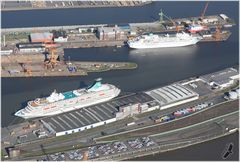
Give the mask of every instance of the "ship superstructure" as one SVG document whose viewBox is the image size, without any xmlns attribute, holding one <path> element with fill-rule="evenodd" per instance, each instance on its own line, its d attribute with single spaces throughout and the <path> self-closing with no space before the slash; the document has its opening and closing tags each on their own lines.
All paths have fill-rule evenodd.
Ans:
<svg viewBox="0 0 240 162">
<path fill-rule="evenodd" d="M 101 84 L 101 79 L 97 79 L 92 85 L 86 88 L 80 89 L 75 90 L 62 93 L 58 93 L 55 91 L 48 97 L 42 98 L 38 98 L 33 101 L 29 101 L 27 106 L 23 109 L 20 110 L 15 113 L 15 116 L 21 117 L 26 119 L 29 118 L 41 117 L 45 116 L 49 116 L 58 114 L 81 108 L 95 104 L 107 101 L 119 95 L 119 94 L 121 90 L 114 86 L 115 85 L 107 84 Z"/>
<path fill-rule="evenodd" d="M 203 38 L 199 36 L 193 36 L 190 34 L 183 32 L 182 33 L 170 34 L 161 35 L 153 34 L 152 33 L 148 35 L 142 35 L 132 40 L 129 40 L 127 43 L 130 48 L 134 48 L 138 49 L 145 48 L 154 48 L 173 47 L 178 47 L 191 45 L 195 44 L 201 40 Z"/>
</svg>

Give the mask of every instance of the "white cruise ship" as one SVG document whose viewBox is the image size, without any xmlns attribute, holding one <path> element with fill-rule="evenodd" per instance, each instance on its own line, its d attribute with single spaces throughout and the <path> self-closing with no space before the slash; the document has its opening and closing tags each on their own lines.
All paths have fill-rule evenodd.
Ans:
<svg viewBox="0 0 240 162">
<path fill-rule="evenodd" d="M 20 110 L 15 113 L 15 116 L 21 117 L 26 119 L 31 118 L 49 116 L 54 115 L 73 110 L 88 106 L 99 103 L 107 101 L 119 95 L 121 90 L 114 86 L 115 85 L 107 84 L 101 84 L 101 79 L 97 79 L 94 83 L 94 84 L 86 88 L 80 89 L 75 90 L 62 93 L 57 93 L 54 91 L 49 97 L 43 98 L 38 98 L 33 101 L 29 101 L 27 106 L 23 109 Z"/>
<path fill-rule="evenodd" d="M 178 47 L 191 45 L 195 44 L 201 40 L 203 38 L 199 36 L 193 36 L 187 33 L 181 32 L 183 33 L 179 33 L 168 35 L 170 34 L 162 35 L 152 34 L 146 35 L 142 35 L 132 40 L 129 40 L 127 43 L 130 48 L 140 49 L 147 48 L 154 48 L 173 47 Z"/>
</svg>

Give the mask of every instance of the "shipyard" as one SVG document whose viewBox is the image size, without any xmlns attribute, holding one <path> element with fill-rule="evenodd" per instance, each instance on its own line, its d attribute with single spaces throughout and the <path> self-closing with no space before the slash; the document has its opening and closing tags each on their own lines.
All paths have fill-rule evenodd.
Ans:
<svg viewBox="0 0 240 162">
<path fill-rule="evenodd" d="M 209 142 L 239 134 L 239 66 L 238 55 L 239 40 L 238 15 L 231 13 L 238 8 L 233 2 L 171 2 L 143 1 L 75 1 L 25 0 L 7 1 L 1 2 L 1 12 L 3 16 L 1 30 L 1 61 L 2 99 L 1 110 L 2 114 L 1 139 L 1 161 L 102 161 L 143 160 L 151 155 L 153 161 L 158 156 L 180 150 L 189 150 L 187 155 L 183 154 L 184 160 L 194 160 L 198 156 L 190 149 L 201 144 L 205 144 L 205 150 L 211 149 Z M 239 149 L 236 139 L 232 139 L 224 144 L 215 144 L 222 152 L 213 149 L 211 155 L 203 155 L 202 159 L 228 160 L 239 159 L 236 153 Z M 199 153 L 207 153 L 199 148 Z M 228 4 L 235 7 L 229 9 Z M 218 153 L 219 157 L 213 154 Z"/>
<path fill-rule="evenodd" d="M 64 49 L 71 48 L 82 48 L 101 47 L 112 46 L 119 48 L 126 45 L 139 35 L 150 33 L 160 33 L 179 32 L 183 31 L 192 33 L 192 39 L 199 38 L 199 40 L 191 42 L 194 44 L 197 42 L 226 41 L 230 37 L 231 33 L 229 30 L 221 29 L 225 26 L 232 26 L 235 24 L 233 20 L 224 14 L 210 16 L 194 17 L 190 18 L 174 19 L 168 18 L 162 11 L 158 14 L 160 15 L 160 20 L 156 22 L 120 24 L 112 24 L 114 25 L 107 24 L 80 26 L 68 26 L 28 28 L 12 28 L 2 29 L 2 34 L 1 55 L 3 60 L 10 60 L 5 64 L 2 60 L 2 77 L 51 76 L 66 76 L 87 75 L 88 72 L 94 72 L 107 71 L 100 69 L 105 66 L 102 64 L 110 64 L 106 69 L 134 69 L 138 66 L 133 62 L 120 62 L 115 65 L 107 62 L 99 63 L 99 69 L 97 63 L 87 62 L 88 68 L 81 67 L 77 67 L 70 62 L 69 58 L 64 58 Z M 208 28 L 197 32 L 192 32 L 189 27 L 192 22 L 195 22 L 202 25 Z M 79 69 L 74 71 L 69 70 L 69 63 L 71 63 L 70 69 L 74 68 Z M 61 65 L 66 67 L 57 68 Z M 82 62 L 77 62 L 77 64 L 82 64 Z M 183 43 L 189 45 L 192 43 Z M 186 34 L 181 37 L 186 37 Z M 172 45 L 175 46 L 176 42 Z M 16 62 L 16 57 L 18 58 Z M 35 60 L 34 65 L 33 60 Z"/>
</svg>

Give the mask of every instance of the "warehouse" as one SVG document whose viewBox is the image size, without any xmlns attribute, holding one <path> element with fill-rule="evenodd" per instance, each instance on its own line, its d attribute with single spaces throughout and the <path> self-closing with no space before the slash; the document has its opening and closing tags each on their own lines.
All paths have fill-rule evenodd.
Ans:
<svg viewBox="0 0 240 162">
<path fill-rule="evenodd" d="M 199 98 L 199 94 L 196 93 L 184 86 L 179 84 L 173 84 L 168 86 L 167 86 L 156 89 L 149 91 L 145 92 L 149 95 L 155 99 L 160 103 L 160 109 L 164 109 L 175 106 L 185 103 L 195 100 L 196 100 Z"/>
<path fill-rule="evenodd" d="M 115 40 L 119 39 L 123 39 L 124 35 L 124 31 L 121 29 L 116 25 L 114 27 L 110 26 L 106 27 L 98 27 L 97 32 L 97 36 L 100 40 L 104 40 L 115 39 Z"/>
<path fill-rule="evenodd" d="M 52 42 L 53 40 L 53 34 L 48 32 L 43 32 L 45 33 L 31 33 L 30 36 L 31 42 Z"/>
<path fill-rule="evenodd" d="M 54 30 L 52 31 L 53 35 L 53 38 L 54 42 L 67 42 L 68 41 L 68 37 L 66 33 L 66 31 L 60 30 L 58 31 Z"/>
<path fill-rule="evenodd" d="M 233 84 L 234 84 L 235 80 L 238 80 L 239 78 L 239 74 L 237 70 L 233 68 L 228 68 L 221 71 L 214 73 L 201 76 L 200 79 L 204 81 L 206 83 L 213 87 L 222 89 L 230 86 Z"/>
<path fill-rule="evenodd" d="M 41 121 L 45 127 L 50 132 L 57 135 L 58 136 L 65 135 L 93 128 L 98 126 L 107 124 L 115 121 L 119 119 L 116 118 L 116 114 L 119 110 L 119 107 L 132 103 L 139 103 L 141 104 L 149 102 L 155 100 L 152 98 L 144 93 L 140 93 L 132 95 L 113 100 L 93 106 L 79 109 L 75 111 L 72 111 L 67 113 L 61 114 L 54 116 L 41 119 Z"/>
<path fill-rule="evenodd" d="M 24 53 L 40 52 L 44 52 L 45 50 L 45 48 L 41 46 L 36 46 L 32 47 L 21 47 L 19 48 L 19 52 Z"/>
</svg>

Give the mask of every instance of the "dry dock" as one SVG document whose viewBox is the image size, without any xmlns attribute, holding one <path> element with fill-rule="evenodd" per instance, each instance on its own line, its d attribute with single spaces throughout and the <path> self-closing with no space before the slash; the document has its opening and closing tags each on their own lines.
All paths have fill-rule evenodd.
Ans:
<svg viewBox="0 0 240 162">
<path fill-rule="evenodd" d="M 33 77 L 56 76 L 79 76 L 86 75 L 91 72 L 102 72 L 110 70 L 116 70 L 133 69 L 137 68 L 137 64 L 129 62 L 83 62 L 73 61 L 69 62 L 61 61 L 57 62 L 54 68 L 48 68 L 44 62 L 44 55 L 40 54 L 35 54 L 33 55 L 29 54 L 27 55 L 16 55 L 2 56 L 1 73 L 1 77 Z"/>
</svg>

